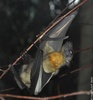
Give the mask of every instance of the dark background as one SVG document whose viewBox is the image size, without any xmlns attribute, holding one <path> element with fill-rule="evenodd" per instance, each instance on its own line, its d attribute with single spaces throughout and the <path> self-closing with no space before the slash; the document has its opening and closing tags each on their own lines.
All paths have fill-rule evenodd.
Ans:
<svg viewBox="0 0 93 100">
<path fill-rule="evenodd" d="M 7 65 L 14 62 L 17 57 L 35 40 L 35 36 L 44 30 L 47 25 L 65 8 L 67 4 L 67 0 L 0 0 L 0 66 L 5 68 L 5 65 Z M 69 68 L 66 67 L 60 70 L 60 74 L 68 73 L 68 75 L 64 77 L 60 78 L 59 77 L 58 75 L 52 79 L 49 83 L 39 95 L 40 96 L 47 96 L 56 95 L 64 93 L 69 93 L 82 90 L 90 90 L 91 88 L 90 84 L 91 82 L 91 78 L 93 75 L 93 68 L 92 70 L 93 65 L 89 66 L 89 64 L 92 64 L 93 60 L 93 48 L 89 49 L 89 50 L 77 53 L 74 54 L 73 59 Z M 68 30 L 67 34 L 70 38 L 69 39 L 73 44 L 74 50 L 76 50 L 89 47 L 93 45 L 93 0 L 88 0 L 88 2 L 81 7 L 79 9 L 78 14 Z M 10 91 L 4 92 L 1 93 L 7 93 L 23 95 L 29 95 L 29 93 L 25 90 L 26 91 L 21 91 L 13 79 L 13 74 L 9 71 L 0 81 L 0 90 L 3 90 L 7 88 L 15 87 L 15 89 Z M 90 96 L 84 95 L 80 96 L 77 96 L 64 98 L 64 100 L 90 100 Z M 69 72 L 83 66 L 87 66 L 90 68 L 86 68 L 73 74 L 69 74 Z M 32 51 L 28 52 L 33 55 L 35 53 L 33 49 Z M 14 99 L 10 99 L 6 98 L 6 100 L 12 100 Z M 59 86 L 60 88 L 57 87 Z"/>
</svg>

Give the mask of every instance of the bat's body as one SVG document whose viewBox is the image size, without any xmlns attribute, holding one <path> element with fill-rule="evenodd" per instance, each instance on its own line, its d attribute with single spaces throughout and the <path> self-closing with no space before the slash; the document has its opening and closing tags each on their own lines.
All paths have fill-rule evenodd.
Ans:
<svg viewBox="0 0 93 100">
<path fill-rule="evenodd" d="M 35 59 L 31 62 L 29 64 L 23 65 L 21 70 L 20 73 L 19 77 L 21 80 L 22 85 L 21 86 L 20 82 L 17 82 L 20 87 L 20 88 L 24 88 L 26 86 L 30 92 L 32 94 L 33 94 L 37 95 L 50 80 L 53 76 L 57 74 L 59 70 L 62 66 L 66 65 L 68 66 L 70 62 L 71 61 L 73 56 L 72 53 L 72 47 L 73 49 L 71 42 L 67 42 L 64 44 L 63 45 L 63 40 L 67 38 L 67 36 L 65 36 L 69 26 L 73 20 L 77 13 L 77 11 L 73 12 L 61 21 L 55 26 L 45 35 L 41 41 L 39 48 L 39 50 L 37 52 Z M 15 71 L 12 70 L 12 71 L 14 74 L 15 76 Z M 17 77 L 16 79 L 15 77 L 16 81 L 18 81 Z"/>
</svg>

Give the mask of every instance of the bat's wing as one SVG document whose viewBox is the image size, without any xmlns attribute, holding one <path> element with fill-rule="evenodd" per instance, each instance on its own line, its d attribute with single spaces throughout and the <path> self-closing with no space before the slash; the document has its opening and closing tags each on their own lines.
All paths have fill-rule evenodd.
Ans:
<svg viewBox="0 0 93 100">
<path fill-rule="evenodd" d="M 44 72 L 43 67 L 43 52 L 39 49 L 37 52 L 36 57 L 35 57 L 33 65 L 31 71 L 31 86 L 29 90 L 31 95 L 33 94 L 37 95 L 40 91 L 41 93 L 41 91 L 43 88 L 49 81 L 53 75 L 50 73 L 48 73 L 48 74 Z"/>
<path fill-rule="evenodd" d="M 19 74 L 21 73 L 18 73 L 21 71 L 22 73 L 22 69 L 23 70 L 29 66 L 27 65 L 33 61 L 32 57 L 28 54 L 25 54 L 23 58 L 22 58 L 24 63 L 22 67 L 21 67 L 19 72 L 15 71 L 17 70 L 13 67 L 15 66 L 9 65 L 10 69 L 14 76 L 14 78 L 16 82 L 21 89 L 24 89 L 26 86 L 22 81 Z"/>
<path fill-rule="evenodd" d="M 43 56 L 53 51 L 59 51 L 61 49 L 63 41 L 66 37 L 67 36 L 65 36 L 68 29 L 71 23 L 75 17 L 77 13 L 77 11 L 72 12 L 70 15 L 69 15 L 66 17 L 55 26 L 43 37 L 43 40 L 40 45 L 40 49 L 43 50 Z"/>
<path fill-rule="evenodd" d="M 13 74 L 16 82 L 21 89 L 24 89 L 26 87 L 19 76 L 17 72 L 15 71 L 14 66 L 10 65 L 9 66 L 11 69 L 11 71 Z"/>
<path fill-rule="evenodd" d="M 32 74 L 30 75 L 34 77 L 31 78 L 31 84 L 30 93 L 33 94 L 37 95 L 50 80 L 54 74 L 54 72 L 50 73 L 46 73 L 43 69 L 43 60 L 45 56 L 46 55 L 53 51 L 59 51 L 61 49 L 63 41 L 66 37 L 65 35 L 66 35 L 67 30 L 69 27 L 69 26 L 73 20 L 77 13 L 77 11 L 76 11 L 72 13 L 65 18 L 54 27 L 44 36 L 41 42 L 40 47 L 40 51 L 39 49 L 34 60 L 33 66 L 31 72 Z"/>
<path fill-rule="evenodd" d="M 35 91 L 37 84 L 38 83 L 38 88 L 41 88 L 42 72 L 41 74 L 41 72 L 42 68 L 41 70 L 42 66 L 41 68 L 42 64 L 43 58 L 43 52 L 39 49 L 36 54 L 33 64 L 33 65 L 31 69 L 31 78 L 30 76 L 31 82 L 31 86 L 29 90 L 31 95 L 36 93 L 35 92 Z M 41 78 L 38 77 L 41 76 Z M 39 89 L 37 89 L 39 90 L 41 89 Z M 40 80 L 38 80 L 38 79 L 39 79 Z M 39 81 L 39 84 L 38 82 Z"/>
</svg>

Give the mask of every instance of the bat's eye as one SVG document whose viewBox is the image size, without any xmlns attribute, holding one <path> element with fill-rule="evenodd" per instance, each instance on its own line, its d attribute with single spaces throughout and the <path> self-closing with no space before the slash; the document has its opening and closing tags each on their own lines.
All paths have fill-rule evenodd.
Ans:
<svg viewBox="0 0 93 100">
<path fill-rule="evenodd" d="M 73 55 L 73 51 L 71 50 L 68 52 L 72 55 Z"/>
</svg>

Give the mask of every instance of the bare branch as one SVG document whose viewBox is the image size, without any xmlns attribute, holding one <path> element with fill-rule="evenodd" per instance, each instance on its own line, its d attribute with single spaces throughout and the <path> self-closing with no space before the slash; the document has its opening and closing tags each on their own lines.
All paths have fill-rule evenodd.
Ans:
<svg viewBox="0 0 93 100">
<path fill-rule="evenodd" d="M 15 89 L 14 87 L 12 88 L 11 88 L 0 90 L 0 93 L 3 92 L 9 91 Z"/>
<path fill-rule="evenodd" d="M 0 97 L 0 100 L 5 100 L 4 97 Z"/>
<path fill-rule="evenodd" d="M 71 74 L 72 74 L 81 70 L 86 69 L 84 68 L 88 68 L 92 66 L 93 66 L 93 62 L 92 64 L 89 64 L 82 67 L 74 70 L 68 73 Z M 59 76 L 60 78 L 65 76 L 69 74 L 67 73 L 64 74 Z"/>
<path fill-rule="evenodd" d="M 65 94 L 61 94 L 56 96 L 46 97 L 42 98 L 44 97 L 38 97 L 24 96 L 19 95 L 5 94 L 0 94 L 0 97 L 5 97 L 14 98 L 21 99 L 34 100 L 52 100 L 56 99 L 69 97 L 73 96 L 82 95 L 88 95 L 88 96 L 92 94 L 93 94 L 93 92 L 91 91 L 78 91 L 80 92 L 76 92 Z"/>
<path fill-rule="evenodd" d="M 74 53 L 83 52 L 81 51 L 86 51 L 93 48 L 93 46 L 91 46 L 89 47 L 77 50 L 74 51 Z"/>
</svg>

